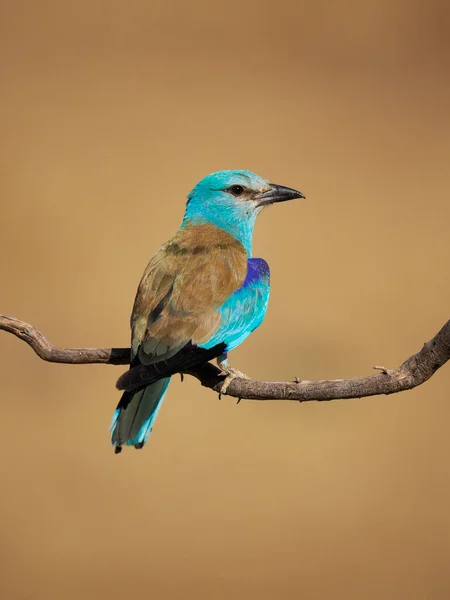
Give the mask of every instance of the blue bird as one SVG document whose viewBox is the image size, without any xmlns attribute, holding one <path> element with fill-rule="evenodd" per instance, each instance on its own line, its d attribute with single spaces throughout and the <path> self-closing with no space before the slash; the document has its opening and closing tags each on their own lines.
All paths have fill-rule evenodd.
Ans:
<svg viewBox="0 0 450 600">
<path fill-rule="evenodd" d="M 263 208 L 274 203 L 305 197 L 300 191 L 268 182 L 252 172 L 241 170 L 226 170 L 210 174 L 200 181 L 189 194 L 183 222 L 174 237 L 163 245 L 150 260 L 139 285 L 131 318 L 131 369 L 118 379 L 117 388 L 125 390 L 113 415 L 111 440 L 117 454 L 125 444 L 141 449 L 147 440 L 170 381 L 171 375 L 215 358 L 226 377 L 222 389 L 224 393 L 233 377 L 244 375 L 228 366 L 227 353 L 241 344 L 264 319 L 269 298 L 270 282 L 269 266 L 263 258 L 252 258 L 252 238 L 256 218 Z M 143 370 L 147 377 L 145 386 L 140 383 Z"/>
</svg>

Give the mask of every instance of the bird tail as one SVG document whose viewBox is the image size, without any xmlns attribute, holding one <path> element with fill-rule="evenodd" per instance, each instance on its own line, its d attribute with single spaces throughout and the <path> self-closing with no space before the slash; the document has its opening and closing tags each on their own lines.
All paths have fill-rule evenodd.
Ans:
<svg viewBox="0 0 450 600">
<path fill-rule="evenodd" d="M 170 381 L 170 376 L 149 385 L 142 389 L 135 392 L 125 391 L 120 400 L 113 417 L 111 425 L 111 441 L 115 448 L 115 453 L 119 453 L 122 449 L 122 445 L 134 445 L 136 449 L 141 449 L 147 440 Z"/>
</svg>

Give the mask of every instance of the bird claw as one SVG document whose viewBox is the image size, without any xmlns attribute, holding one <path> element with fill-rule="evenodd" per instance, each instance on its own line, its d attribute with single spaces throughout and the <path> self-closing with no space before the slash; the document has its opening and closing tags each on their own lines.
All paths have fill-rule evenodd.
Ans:
<svg viewBox="0 0 450 600">
<path fill-rule="evenodd" d="M 221 370 L 221 374 L 226 376 L 224 381 L 222 384 L 220 391 L 220 396 L 227 393 L 227 390 L 232 381 L 237 378 L 250 379 L 247 375 L 236 369 L 230 367 L 226 367 L 222 366 Z"/>
</svg>

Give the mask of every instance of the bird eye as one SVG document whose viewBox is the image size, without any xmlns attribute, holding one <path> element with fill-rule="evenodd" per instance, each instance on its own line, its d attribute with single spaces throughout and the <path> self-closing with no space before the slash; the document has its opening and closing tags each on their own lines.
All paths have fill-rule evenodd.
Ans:
<svg viewBox="0 0 450 600">
<path fill-rule="evenodd" d="M 229 191 L 232 195 L 237 196 L 241 196 L 244 192 L 245 191 L 243 186 L 239 185 L 231 185 L 233 186 L 229 187 L 227 191 Z"/>
</svg>

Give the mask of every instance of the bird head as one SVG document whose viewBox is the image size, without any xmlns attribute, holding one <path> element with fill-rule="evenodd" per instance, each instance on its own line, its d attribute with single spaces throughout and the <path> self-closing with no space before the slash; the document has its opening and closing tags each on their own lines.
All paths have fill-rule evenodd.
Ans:
<svg viewBox="0 0 450 600">
<path fill-rule="evenodd" d="M 224 170 L 207 175 L 193 188 L 188 197 L 183 225 L 207 222 L 225 230 L 242 242 L 249 255 L 251 255 L 251 241 L 255 220 L 260 211 L 265 207 L 272 204 L 298 198 L 306 198 L 302 193 L 294 189 L 272 183 L 251 172 L 243 170 Z"/>
</svg>

